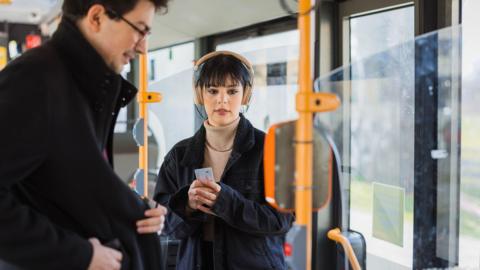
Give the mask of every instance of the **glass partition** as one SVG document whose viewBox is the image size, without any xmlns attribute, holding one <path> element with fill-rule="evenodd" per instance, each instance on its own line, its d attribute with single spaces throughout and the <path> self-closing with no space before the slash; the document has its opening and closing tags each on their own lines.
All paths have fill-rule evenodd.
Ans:
<svg viewBox="0 0 480 270">
<path fill-rule="evenodd" d="M 453 27 L 419 37 L 414 40 L 396 44 L 383 51 L 377 51 L 316 80 L 315 90 L 336 93 L 342 101 L 342 106 L 335 112 L 318 114 L 317 118 L 332 134 L 342 157 L 343 193 L 350 208 L 344 218 L 350 228 L 361 232 L 367 239 L 367 269 L 412 269 L 423 257 L 421 246 L 428 242 L 433 246 L 432 265 L 436 267 L 460 267 L 476 269 L 480 266 L 480 232 L 478 228 L 480 216 L 480 141 L 476 138 L 480 131 L 478 87 L 480 80 L 474 71 L 462 72 L 462 64 L 472 66 L 480 60 L 480 54 L 477 50 L 462 56 L 466 44 L 461 42 L 467 38 L 460 27 Z"/>
</svg>

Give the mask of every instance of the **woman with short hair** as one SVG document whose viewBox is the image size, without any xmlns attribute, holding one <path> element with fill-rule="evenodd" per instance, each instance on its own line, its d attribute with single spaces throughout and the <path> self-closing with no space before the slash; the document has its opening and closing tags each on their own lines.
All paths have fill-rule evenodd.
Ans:
<svg viewBox="0 0 480 270">
<path fill-rule="evenodd" d="M 167 205 L 170 210 L 165 223 L 164 233 L 181 241 L 177 261 L 177 269 L 286 269 L 283 250 L 284 238 L 291 226 L 293 215 L 279 212 L 265 202 L 264 198 L 263 151 L 265 134 L 256 128 L 240 113 L 241 107 L 249 105 L 253 83 L 253 67 L 247 59 L 236 53 L 225 51 L 209 53 L 197 61 L 194 72 L 195 97 L 197 105 L 204 106 L 207 117 L 203 124 L 193 137 L 180 141 L 166 156 L 159 173 L 154 199 L 162 205 Z M 213 181 L 197 179 L 194 173 L 195 169 L 212 167 Z"/>
</svg>

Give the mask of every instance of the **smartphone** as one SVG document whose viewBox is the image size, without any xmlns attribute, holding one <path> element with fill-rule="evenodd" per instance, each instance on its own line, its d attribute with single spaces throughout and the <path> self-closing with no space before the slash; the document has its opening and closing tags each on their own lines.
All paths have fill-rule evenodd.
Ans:
<svg viewBox="0 0 480 270">
<path fill-rule="evenodd" d="M 196 169 L 194 170 L 196 178 L 202 182 L 210 181 L 214 181 L 213 171 L 211 167 L 206 167 L 208 168 L 204 168 Z"/>
</svg>

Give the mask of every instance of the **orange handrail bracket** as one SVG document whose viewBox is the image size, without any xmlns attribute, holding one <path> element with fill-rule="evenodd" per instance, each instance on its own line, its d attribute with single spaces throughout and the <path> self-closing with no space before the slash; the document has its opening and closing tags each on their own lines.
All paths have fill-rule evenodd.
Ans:
<svg viewBox="0 0 480 270">
<path fill-rule="evenodd" d="M 331 230 L 327 233 L 327 237 L 332 240 L 341 244 L 346 254 L 351 265 L 354 270 L 361 270 L 361 268 L 357 258 L 349 241 L 341 232 L 339 228 L 336 228 Z"/>
<path fill-rule="evenodd" d="M 297 111 L 302 112 L 324 112 L 336 110 L 340 105 L 340 101 L 337 95 L 329 93 L 316 93 L 310 92 L 308 93 L 298 93 L 296 96 L 296 105 Z"/>
<path fill-rule="evenodd" d="M 145 103 L 143 104 L 152 103 L 157 103 L 162 101 L 163 97 L 161 94 L 162 93 L 152 92 L 141 92 L 137 94 L 138 103 Z"/>
</svg>

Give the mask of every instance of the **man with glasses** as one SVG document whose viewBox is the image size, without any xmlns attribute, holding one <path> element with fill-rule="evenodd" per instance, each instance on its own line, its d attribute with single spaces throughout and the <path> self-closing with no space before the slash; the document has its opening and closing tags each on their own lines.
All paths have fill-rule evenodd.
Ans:
<svg viewBox="0 0 480 270">
<path fill-rule="evenodd" d="M 157 234 L 162 228 L 166 210 L 162 205 L 152 209 L 115 174 L 112 168 L 112 144 L 113 130 L 119 110 L 134 98 L 138 90 L 119 75 L 125 65 L 139 53 L 146 53 L 146 37 L 149 33 L 156 9 L 166 8 L 168 0 L 64 0 L 63 9 L 64 16 L 52 39 L 42 46 L 28 52 L 11 62 L 0 74 L 0 122 L 3 128 L 0 134 L 0 259 L 15 267 L 23 269 L 92 269 L 160 269 L 160 248 Z M 0 265 L 1 270 L 8 268 Z"/>
</svg>

